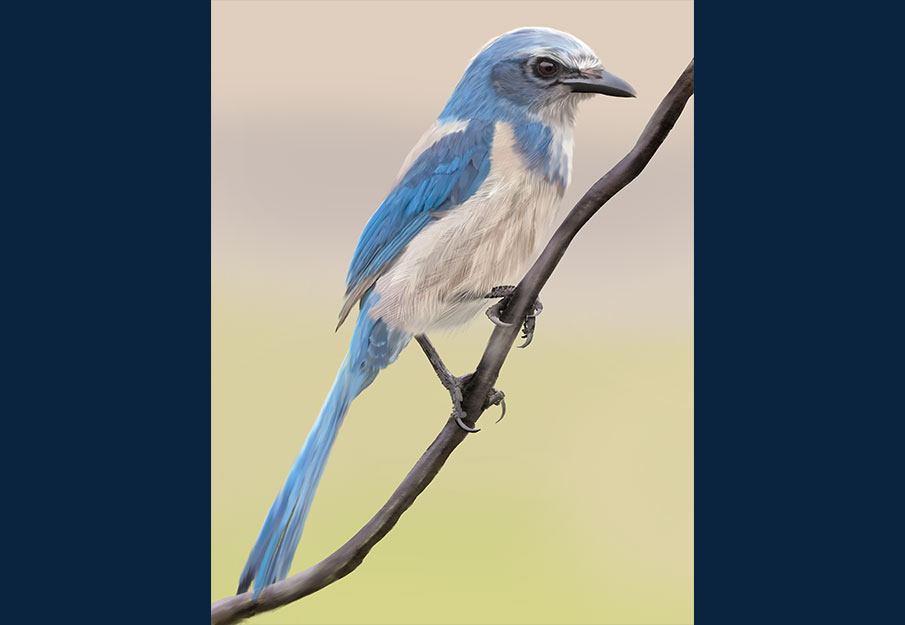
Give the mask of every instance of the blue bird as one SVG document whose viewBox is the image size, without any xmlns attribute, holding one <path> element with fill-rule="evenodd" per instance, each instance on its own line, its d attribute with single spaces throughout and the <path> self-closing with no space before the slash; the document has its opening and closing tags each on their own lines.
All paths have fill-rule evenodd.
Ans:
<svg viewBox="0 0 905 625">
<path fill-rule="evenodd" d="M 470 321 L 486 307 L 486 297 L 499 285 L 516 284 L 537 257 L 552 233 L 557 208 L 570 179 L 574 121 L 578 102 L 594 93 L 630 98 L 636 94 L 629 84 L 605 70 L 589 46 L 571 35 L 547 28 L 522 28 L 504 34 L 488 42 L 472 60 L 438 118 L 406 158 L 392 190 L 368 222 L 358 242 L 347 276 L 346 298 L 339 317 L 340 326 L 357 303 L 360 309 L 349 349 L 321 411 L 270 510 L 240 578 L 238 593 L 244 592 L 254 583 L 255 598 L 265 587 L 287 576 L 302 530 L 334 440 L 352 401 L 375 380 L 378 372 L 394 362 L 413 336 L 457 327 Z"/>
</svg>

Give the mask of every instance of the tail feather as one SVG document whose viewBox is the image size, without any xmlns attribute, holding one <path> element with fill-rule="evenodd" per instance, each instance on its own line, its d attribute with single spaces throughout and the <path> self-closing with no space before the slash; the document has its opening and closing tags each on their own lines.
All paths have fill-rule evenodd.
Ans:
<svg viewBox="0 0 905 625">
<path fill-rule="evenodd" d="M 263 588 L 287 576 L 316 490 L 327 462 L 328 456 L 340 427 L 352 401 L 375 379 L 379 371 L 393 362 L 411 338 L 410 334 L 390 329 L 383 321 L 371 319 L 368 313 L 378 297 L 368 294 L 362 301 L 362 307 L 349 350 L 318 417 L 292 467 L 285 483 L 269 511 L 240 578 L 237 594 L 244 593 L 254 581 L 254 597 L 258 596 Z"/>
</svg>

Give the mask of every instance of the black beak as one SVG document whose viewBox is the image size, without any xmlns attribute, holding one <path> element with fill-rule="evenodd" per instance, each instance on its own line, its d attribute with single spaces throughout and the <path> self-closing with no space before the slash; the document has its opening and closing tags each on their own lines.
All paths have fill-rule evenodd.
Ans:
<svg viewBox="0 0 905 625">
<path fill-rule="evenodd" d="M 619 97 L 635 97 L 636 93 L 633 87 L 627 82 L 615 75 L 603 70 L 593 70 L 578 78 L 561 79 L 560 83 L 570 86 L 573 92 L 584 93 L 596 93 Z"/>
</svg>

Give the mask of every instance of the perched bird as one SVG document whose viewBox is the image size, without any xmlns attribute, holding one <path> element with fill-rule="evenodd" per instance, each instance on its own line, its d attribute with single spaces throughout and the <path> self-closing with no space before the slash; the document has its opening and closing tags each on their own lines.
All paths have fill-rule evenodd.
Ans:
<svg viewBox="0 0 905 625">
<path fill-rule="evenodd" d="M 379 371 L 393 363 L 413 337 L 466 324 L 486 307 L 486 298 L 507 294 L 499 285 L 516 284 L 549 240 L 557 207 L 570 180 L 574 121 L 578 102 L 592 94 L 631 97 L 636 94 L 628 83 L 605 71 L 596 55 L 586 44 L 571 35 L 548 28 L 522 28 L 504 34 L 488 42 L 472 60 L 438 118 L 406 158 L 392 190 L 368 222 L 358 242 L 347 276 L 346 299 L 339 316 L 341 325 L 356 304 L 360 309 L 349 349 L 321 411 L 268 514 L 240 578 L 238 593 L 245 592 L 253 582 L 255 593 L 287 575 L 331 447 L 352 401 L 374 381 Z M 461 427 L 472 431 L 456 416 Z"/>
</svg>

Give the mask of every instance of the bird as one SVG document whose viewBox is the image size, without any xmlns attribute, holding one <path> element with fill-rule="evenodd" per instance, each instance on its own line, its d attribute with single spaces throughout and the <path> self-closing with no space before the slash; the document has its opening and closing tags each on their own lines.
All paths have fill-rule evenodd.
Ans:
<svg viewBox="0 0 905 625">
<path fill-rule="evenodd" d="M 365 225 L 347 273 L 345 300 L 339 315 L 338 329 L 357 305 L 359 311 L 348 350 L 322 408 L 265 520 L 240 577 L 237 595 L 254 586 L 254 599 L 268 586 L 287 577 L 311 505 L 336 436 L 353 400 L 374 381 L 380 371 L 394 362 L 412 338 L 456 328 L 473 320 L 486 306 L 487 298 L 506 296 L 538 256 L 552 233 L 557 209 L 571 178 L 574 125 L 578 102 L 597 94 L 634 98 L 637 92 L 624 80 L 605 70 L 593 49 L 573 35 L 543 26 L 511 30 L 489 41 L 473 57 L 438 117 L 405 159 L 391 190 Z M 457 414 L 457 423 L 469 432 L 475 432 Z"/>
</svg>

